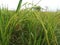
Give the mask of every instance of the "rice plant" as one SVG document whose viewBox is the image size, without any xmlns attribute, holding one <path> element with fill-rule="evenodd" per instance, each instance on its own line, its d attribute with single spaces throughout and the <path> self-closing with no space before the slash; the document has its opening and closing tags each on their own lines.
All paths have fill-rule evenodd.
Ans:
<svg viewBox="0 0 60 45">
<path fill-rule="evenodd" d="M 20 0 L 16 11 L 11 11 L 7 9 L 8 10 L 4 9 L 0 9 L 0 45 L 59 45 L 58 37 L 57 36 L 56 32 L 58 27 L 60 23 L 60 15 L 56 14 L 58 13 L 50 12 L 43 12 L 36 10 L 31 10 L 33 9 L 27 10 L 28 9 L 22 10 L 20 10 L 21 6 L 22 0 Z M 60 28 L 59 29 L 60 31 Z"/>
</svg>

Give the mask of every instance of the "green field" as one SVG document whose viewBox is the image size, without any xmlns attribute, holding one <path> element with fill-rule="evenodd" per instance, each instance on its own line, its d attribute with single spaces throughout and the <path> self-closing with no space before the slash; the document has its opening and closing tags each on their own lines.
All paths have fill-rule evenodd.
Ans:
<svg viewBox="0 0 60 45">
<path fill-rule="evenodd" d="M 21 8 L 18 8 L 22 5 L 19 6 L 19 4 L 16 11 L 12 10 L 4 9 L 5 8 L 1 9 L 0 10 L 0 45 L 60 45 L 60 12 L 44 12 L 36 10 L 29 9 L 28 11 L 28 9 L 18 10 Z"/>
</svg>

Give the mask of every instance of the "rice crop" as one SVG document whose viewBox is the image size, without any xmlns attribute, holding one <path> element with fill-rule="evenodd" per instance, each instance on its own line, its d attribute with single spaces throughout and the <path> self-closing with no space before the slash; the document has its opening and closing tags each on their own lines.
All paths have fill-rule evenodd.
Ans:
<svg viewBox="0 0 60 45">
<path fill-rule="evenodd" d="M 20 10 L 21 6 L 22 0 L 20 0 L 16 11 L 12 11 L 7 9 L 0 9 L 0 45 L 60 45 L 59 41 L 60 43 L 59 35 L 60 37 L 60 13 L 54 12 L 44 12 L 36 10 L 28 9 L 30 10 L 26 9 L 24 10 Z"/>
</svg>

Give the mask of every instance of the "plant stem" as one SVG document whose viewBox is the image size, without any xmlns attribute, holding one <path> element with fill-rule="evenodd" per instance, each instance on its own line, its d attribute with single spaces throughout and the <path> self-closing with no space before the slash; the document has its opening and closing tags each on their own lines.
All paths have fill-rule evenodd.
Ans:
<svg viewBox="0 0 60 45">
<path fill-rule="evenodd" d="M 17 7 L 16 12 L 16 13 L 20 10 L 22 2 L 22 0 L 20 0 Z"/>
</svg>

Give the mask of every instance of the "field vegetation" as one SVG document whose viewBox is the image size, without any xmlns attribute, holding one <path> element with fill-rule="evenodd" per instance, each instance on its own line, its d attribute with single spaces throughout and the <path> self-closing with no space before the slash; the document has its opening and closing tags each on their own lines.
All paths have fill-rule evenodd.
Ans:
<svg viewBox="0 0 60 45">
<path fill-rule="evenodd" d="M 29 8 L 29 10 L 27 9 L 22 9 L 24 10 L 21 9 L 20 11 L 22 0 L 20 0 L 16 11 L 12 10 L 14 11 L 6 9 L 2 8 L 4 9 L 0 9 L 0 45 L 60 45 L 60 12 L 45 12 L 37 10 L 37 7 L 36 9 L 34 8 L 36 10 L 32 10 L 32 8 Z"/>
</svg>

